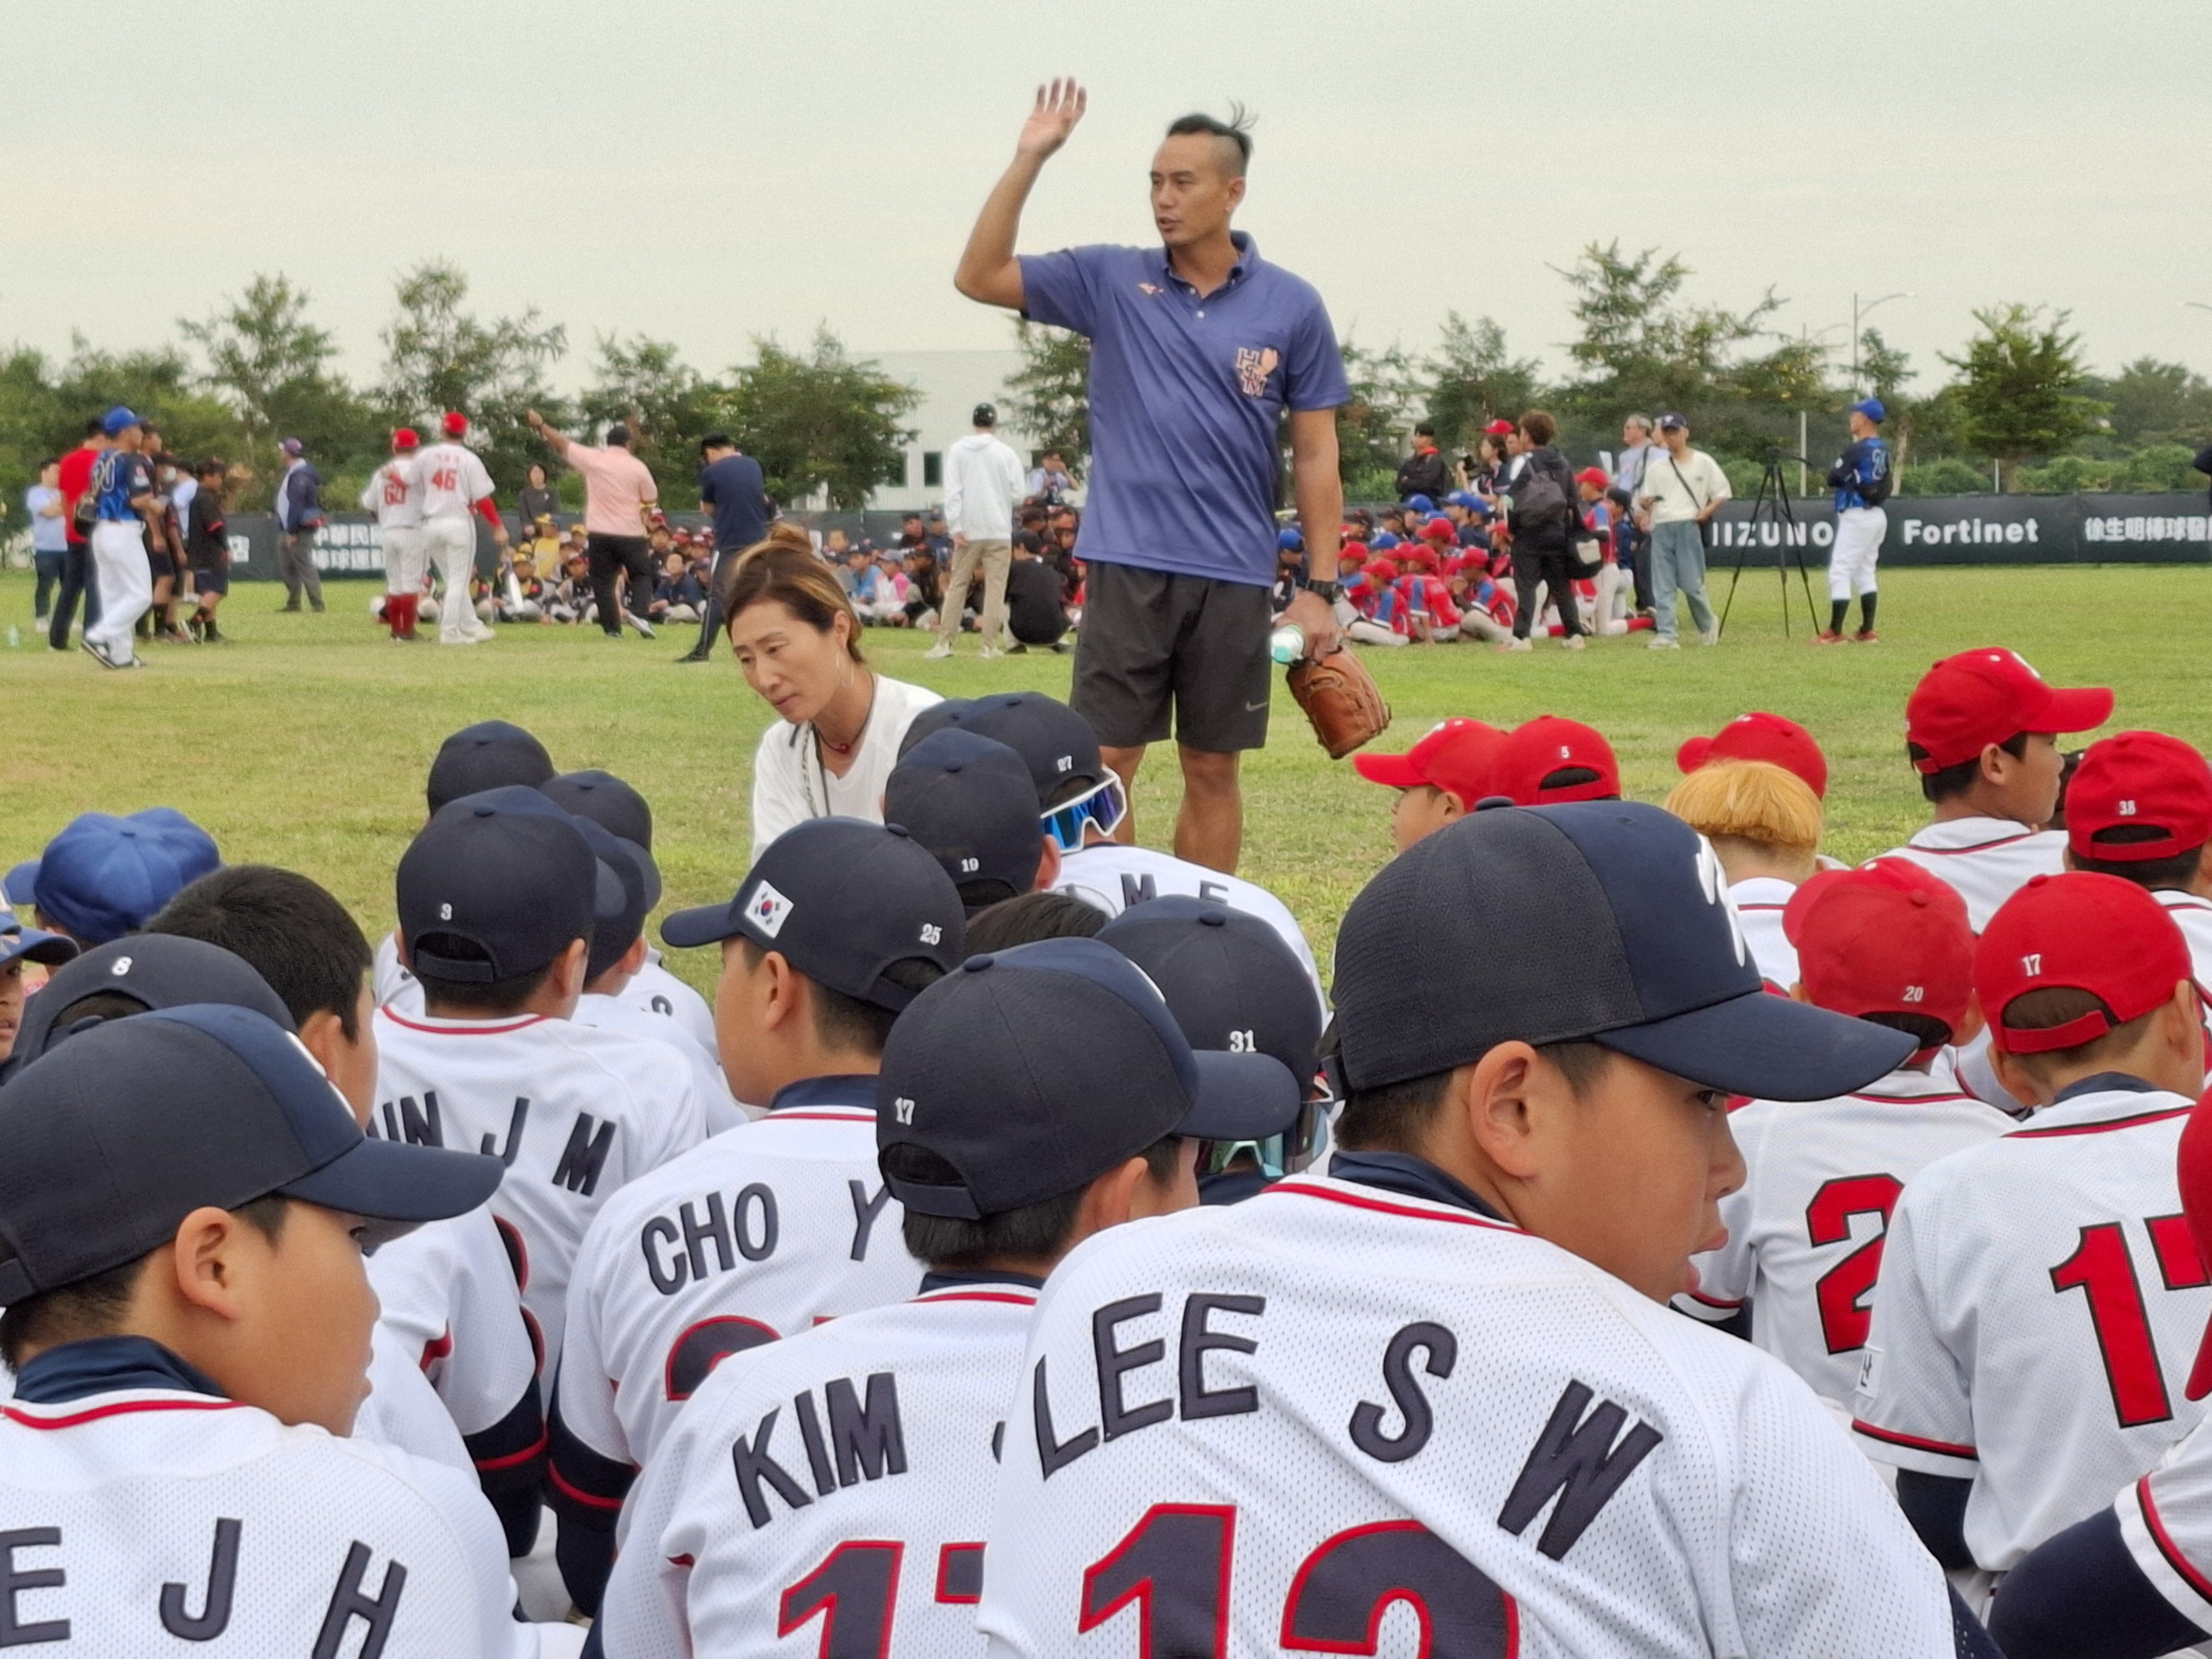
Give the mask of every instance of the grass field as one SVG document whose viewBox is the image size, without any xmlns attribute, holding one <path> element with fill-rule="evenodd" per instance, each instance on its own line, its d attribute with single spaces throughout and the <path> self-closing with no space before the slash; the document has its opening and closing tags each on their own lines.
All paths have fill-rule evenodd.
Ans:
<svg viewBox="0 0 2212 1659">
<path fill-rule="evenodd" d="M 0 652 L 0 868 L 30 856 L 75 813 L 173 805 L 207 827 L 230 862 L 272 861 L 313 874 L 353 908 L 373 938 L 392 924 L 392 872 L 422 814 L 422 780 L 440 738 L 472 720 L 506 717 L 538 732 L 563 769 L 599 766 L 630 780 L 653 803 L 668 908 L 727 897 L 748 861 L 749 756 L 769 715 L 726 655 L 709 667 L 671 665 L 691 636 L 605 642 L 595 629 L 515 626 L 475 651 L 393 648 L 368 617 L 368 584 L 333 582 L 329 615 L 279 616 L 275 585 L 240 584 L 224 613 L 228 647 L 150 647 L 145 672 L 110 673 L 82 653 L 52 653 L 32 633 L 28 573 L 0 573 L 0 628 L 18 627 L 23 648 Z M 1650 653 L 1641 635 L 1512 657 L 1467 645 L 1366 653 L 1396 719 L 1379 748 L 1402 748 L 1445 714 L 1467 714 L 1504 726 L 1546 711 L 1585 719 L 1607 732 L 1621 758 L 1626 793 L 1655 802 L 1672 786 L 1678 742 L 1753 707 L 1801 720 L 1826 747 L 1831 767 L 1826 851 L 1854 860 L 1895 845 L 1924 815 L 1902 754 L 1902 705 L 1916 677 L 1936 657 L 1979 644 L 2011 644 L 2056 683 L 2112 684 L 2119 696 L 2115 726 L 2155 726 L 2212 746 L 2212 569 L 2115 568 L 1911 570 L 1885 574 L 1880 645 L 1816 649 L 1807 642 L 1802 597 L 1785 642 L 1772 573 L 1747 574 L 1723 647 Z M 1272 745 L 1248 760 L 1245 873 L 1279 893 L 1299 916 L 1325 963 L 1343 907 L 1390 851 L 1388 795 L 1322 756 L 1279 685 Z M 872 659 L 885 672 L 956 696 L 1029 686 L 1066 696 L 1072 659 L 1045 654 L 977 662 L 971 640 L 952 662 L 923 662 L 924 639 L 880 630 L 869 635 Z M 1137 793 L 1139 840 L 1165 845 L 1176 788 L 1171 753 L 1157 750 Z M 713 973 L 713 952 L 672 952 L 671 966 L 703 988 Z"/>
</svg>

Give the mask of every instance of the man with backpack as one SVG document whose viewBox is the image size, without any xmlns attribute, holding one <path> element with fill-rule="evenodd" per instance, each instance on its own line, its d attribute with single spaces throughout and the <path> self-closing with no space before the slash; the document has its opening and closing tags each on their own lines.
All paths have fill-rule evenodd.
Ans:
<svg viewBox="0 0 2212 1659">
<path fill-rule="evenodd" d="M 1547 586 L 1561 620 L 1564 648 L 1579 651 L 1586 647 L 1572 586 L 1571 541 L 1578 527 L 1577 486 L 1564 456 L 1553 443 L 1558 422 L 1547 410 L 1531 410 L 1505 438 L 1510 457 L 1502 488 L 1510 503 L 1508 514 L 1517 602 L 1513 639 L 1497 647 L 1501 651 L 1531 651 L 1530 629 L 1541 608 L 1538 600 L 1539 586 Z"/>
<path fill-rule="evenodd" d="M 1658 422 L 1663 453 L 1648 459 L 1638 502 L 1650 520 L 1649 546 L 1656 630 L 1649 647 L 1652 649 L 1679 649 L 1676 610 L 1677 592 L 1687 603 L 1704 646 L 1719 643 L 1719 623 L 1705 592 L 1705 526 L 1733 493 L 1723 470 L 1710 454 L 1690 447 L 1687 423 L 1680 413 L 1662 414 Z"/>
</svg>

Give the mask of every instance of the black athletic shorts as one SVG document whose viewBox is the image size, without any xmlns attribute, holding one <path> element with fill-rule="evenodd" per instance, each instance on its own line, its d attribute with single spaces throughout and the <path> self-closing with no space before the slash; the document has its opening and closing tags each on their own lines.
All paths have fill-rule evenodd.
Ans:
<svg viewBox="0 0 2212 1659">
<path fill-rule="evenodd" d="M 216 594 L 228 594 L 229 588 L 229 559 L 227 552 L 218 557 L 207 562 L 194 562 L 191 567 L 196 593 L 202 595 Z"/>
<path fill-rule="evenodd" d="M 156 580 L 166 578 L 173 579 L 179 574 L 178 565 L 165 539 L 159 542 L 148 541 L 146 544 L 152 577 Z"/>
<path fill-rule="evenodd" d="M 1107 747 L 1134 747 L 1169 738 L 1172 703 L 1174 736 L 1180 744 L 1206 752 L 1233 752 L 1261 748 L 1266 741 L 1272 678 L 1268 638 L 1273 599 L 1268 587 L 1094 561 L 1089 563 L 1070 702 Z"/>
</svg>

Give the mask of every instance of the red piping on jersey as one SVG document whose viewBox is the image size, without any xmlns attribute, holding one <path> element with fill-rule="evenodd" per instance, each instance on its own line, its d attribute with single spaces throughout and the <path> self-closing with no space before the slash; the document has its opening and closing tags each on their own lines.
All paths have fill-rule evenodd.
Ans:
<svg viewBox="0 0 2212 1659">
<path fill-rule="evenodd" d="M 2028 829 L 2018 834 L 2000 837 L 1990 842 L 1963 848 L 1942 848 L 1917 846 L 1909 842 L 1905 848 L 1899 849 L 1899 854 L 1915 853 L 1935 856 L 1956 856 L 1979 852 L 2012 844 L 2030 838 L 2040 832 Z"/>
<path fill-rule="evenodd" d="M 1257 1197 L 1274 1194 L 1304 1196 L 1400 1217 L 1468 1225 L 1488 1230 L 1521 1233 L 1525 1231 L 1512 1224 L 1468 1213 L 1431 1211 L 1322 1188 L 1279 1183 L 1264 1189 Z"/>
<path fill-rule="evenodd" d="M 474 1466 L 479 1472 L 490 1472 L 520 1465 L 538 1456 L 546 1449 L 550 1437 L 549 1431 L 543 1431 L 533 1443 L 522 1450 L 490 1458 L 475 1460 Z"/>
<path fill-rule="evenodd" d="M 1762 903 L 1745 903 L 1735 906 L 1739 914 L 1782 912 L 1788 907 L 1784 904 Z"/>
<path fill-rule="evenodd" d="M 585 1491 L 577 1487 L 562 1476 L 557 1468 L 549 1463 L 546 1471 L 553 1484 L 568 1497 L 590 1507 L 615 1512 L 621 1509 L 623 1501 L 621 1498 L 607 1498 Z"/>
<path fill-rule="evenodd" d="M 2184 1106 L 2079 1126 L 2057 1126 L 2042 1129 L 2030 1128 L 2009 1132 L 2002 1139 L 2052 1138 L 2096 1133 L 2141 1126 L 2187 1115 L 2194 1108 Z"/>
<path fill-rule="evenodd" d="M 915 1298 L 915 1302 L 930 1304 L 957 1302 L 977 1302 L 1034 1307 L 1037 1297 L 1013 1293 L 954 1291 L 936 1293 Z"/>
<path fill-rule="evenodd" d="M 1741 1300 L 1730 1300 L 1711 1297 L 1698 1291 L 1686 1292 L 1693 1300 L 1705 1306 L 1718 1310 L 1740 1310 L 1745 1304 Z"/>
<path fill-rule="evenodd" d="M 160 1400 L 118 1402 L 58 1418 L 45 1418 L 31 1415 L 13 1406 L 0 1407 L 0 1414 L 26 1427 L 41 1431 L 66 1429 L 105 1418 L 156 1411 L 216 1411 L 239 1408 L 241 1402 L 225 1400 L 205 1399 L 187 1401 Z"/>
<path fill-rule="evenodd" d="M 449 1024 L 431 1024 L 416 1022 L 395 1012 L 387 1006 L 380 1010 L 386 1017 L 408 1029 L 429 1034 L 472 1036 L 506 1034 L 546 1020 L 548 1016 L 531 1015 L 507 1022 L 464 1022 Z"/>
<path fill-rule="evenodd" d="M 2165 1559 L 2202 1598 L 2212 1602 L 2212 1583 L 2191 1564 L 2172 1539 L 2157 1511 L 2149 1487 L 2149 1476 L 2140 1479 L 2136 1486 L 2136 1495 L 2148 1528 Z"/>
<path fill-rule="evenodd" d="M 1923 1450 L 1964 1459 L 1978 1460 L 1978 1455 L 1974 1446 L 1955 1444 L 1913 1436 L 1874 1425 L 1855 1417 L 1852 1422 L 1853 1430 L 1874 1438 L 1910 1449 Z"/>
</svg>

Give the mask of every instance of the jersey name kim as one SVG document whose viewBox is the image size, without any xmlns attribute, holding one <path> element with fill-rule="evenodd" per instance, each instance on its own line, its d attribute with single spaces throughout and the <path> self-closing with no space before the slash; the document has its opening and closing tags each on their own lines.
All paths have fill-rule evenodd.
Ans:
<svg viewBox="0 0 2212 1659">
<path fill-rule="evenodd" d="M 731 1453 L 733 1475 L 749 1520 L 756 1530 L 846 1488 L 909 1472 L 896 1371 L 886 1370 L 864 1376 L 831 1378 L 819 1389 L 801 1389 L 789 1402 L 768 1409 L 751 1434 L 735 1436 Z"/>
</svg>

